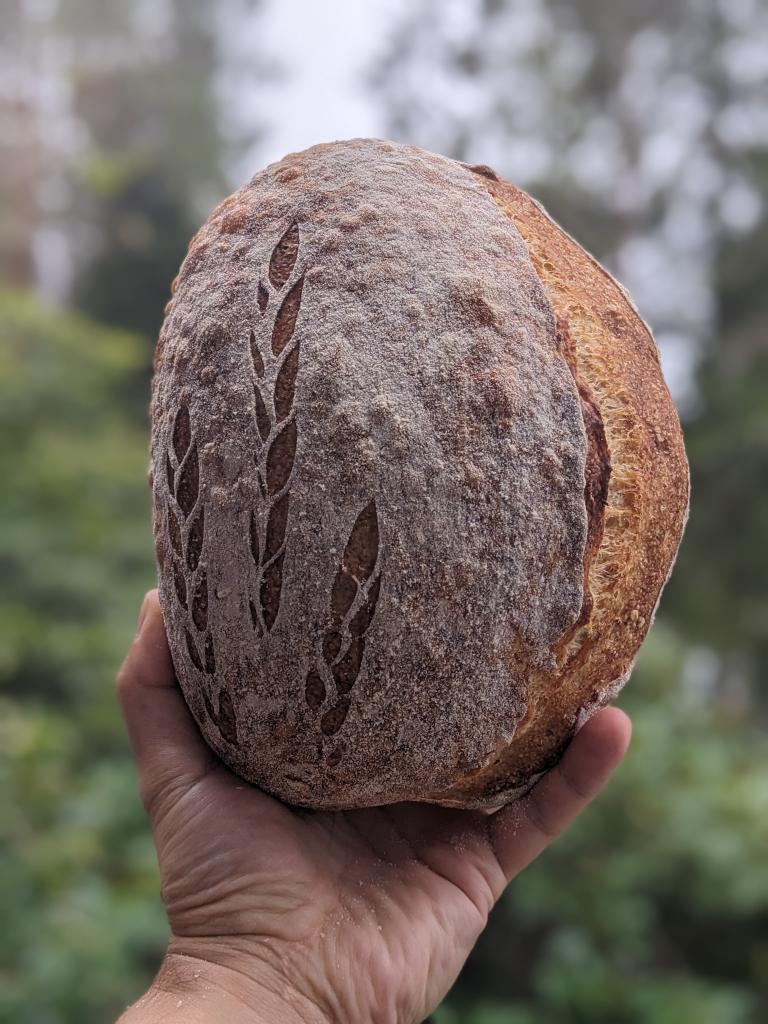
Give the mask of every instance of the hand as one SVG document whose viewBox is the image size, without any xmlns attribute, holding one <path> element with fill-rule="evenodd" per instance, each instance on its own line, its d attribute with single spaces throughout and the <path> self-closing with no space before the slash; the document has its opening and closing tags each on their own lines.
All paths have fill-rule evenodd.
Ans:
<svg viewBox="0 0 768 1024">
<path fill-rule="evenodd" d="M 420 1022 L 440 1001 L 455 980 L 505 886 L 569 824 L 604 785 L 628 746 L 630 720 L 618 709 L 604 709 L 583 726 L 560 763 L 524 798 L 491 815 L 413 803 L 345 812 L 294 810 L 232 775 L 206 747 L 175 680 L 156 592 L 149 592 L 142 608 L 138 631 L 118 678 L 118 692 L 137 761 L 141 794 L 153 831 L 172 938 L 160 972 L 150 991 L 123 1020 L 195 1021 L 366 1022 Z"/>
</svg>

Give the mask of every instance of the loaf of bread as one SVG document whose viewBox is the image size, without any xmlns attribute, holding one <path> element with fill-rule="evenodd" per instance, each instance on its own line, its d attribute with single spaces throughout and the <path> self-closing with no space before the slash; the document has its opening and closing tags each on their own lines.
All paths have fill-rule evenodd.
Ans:
<svg viewBox="0 0 768 1024">
<path fill-rule="evenodd" d="M 652 337 L 624 290 L 527 195 L 483 166 L 472 167 L 407 145 L 360 139 L 312 147 L 269 166 L 216 208 L 192 242 L 175 284 L 157 347 L 152 401 L 154 526 L 162 606 L 178 681 L 207 742 L 233 771 L 291 804 L 344 809 L 413 799 L 466 808 L 497 807 L 527 790 L 557 760 L 580 725 L 620 690 L 648 628 L 675 557 L 688 509 L 688 473 L 681 432 Z"/>
</svg>

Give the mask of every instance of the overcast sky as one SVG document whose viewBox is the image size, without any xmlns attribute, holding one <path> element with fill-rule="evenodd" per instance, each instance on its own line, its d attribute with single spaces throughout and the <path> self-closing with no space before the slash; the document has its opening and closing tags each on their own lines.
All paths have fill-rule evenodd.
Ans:
<svg viewBox="0 0 768 1024">
<path fill-rule="evenodd" d="M 383 133 L 382 123 L 360 80 L 383 44 L 389 27 L 406 0 L 324 0 L 312 3 L 305 0 L 271 0 L 260 23 L 263 44 L 284 63 L 287 74 L 281 81 L 268 83 L 258 96 L 268 109 L 263 111 L 271 126 L 269 134 L 248 159 L 250 173 L 292 151 L 300 150 L 318 142 L 362 136 L 377 136 Z"/>
<path fill-rule="evenodd" d="M 381 136 L 387 133 L 380 112 L 362 80 L 386 44 L 388 34 L 409 0 L 267 0 L 248 27 L 240 20 L 234 35 L 229 24 L 225 27 L 228 49 L 237 49 L 246 62 L 255 53 L 265 54 L 282 66 L 283 72 L 277 79 L 269 76 L 254 89 L 253 107 L 244 104 L 244 118 L 266 128 L 266 133 L 231 171 L 233 188 L 245 181 L 267 164 L 317 143 L 360 136 Z M 688 342 L 688 338 L 663 337 L 662 358 L 669 383 L 677 398 L 684 401 L 690 382 L 694 349 Z M 242 104 L 243 90 L 235 93 Z M 649 315 L 650 302 L 641 312 Z"/>
</svg>

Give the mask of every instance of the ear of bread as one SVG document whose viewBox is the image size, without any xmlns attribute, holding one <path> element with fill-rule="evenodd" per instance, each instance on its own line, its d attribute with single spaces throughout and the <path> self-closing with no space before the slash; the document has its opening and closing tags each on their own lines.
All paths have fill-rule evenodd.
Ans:
<svg viewBox="0 0 768 1024">
<path fill-rule="evenodd" d="M 687 510 L 688 477 L 679 424 L 647 329 L 621 288 L 525 194 L 492 174 L 409 146 L 359 139 L 314 147 L 273 164 L 218 207 L 195 237 L 177 278 L 157 347 L 152 402 L 154 523 L 161 598 L 174 665 L 183 693 L 209 744 L 238 774 L 293 804 L 341 809 L 417 799 L 468 807 L 493 807 L 522 792 L 557 759 L 575 730 L 626 678 L 671 568 Z"/>
<path fill-rule="evenodd" d="M 583 613 L 558 644 L 556 668 L 528 674 L 526 712 L 511 744 L 500 749 L 490 762 L 461 781 L 450 793 L 433 794 L 442 802 L 482 806 L 505 802 L 529 788 L 536 778 L 555 763 L 577 728 L 596 710 L 610 701 L 627 679 L 638 650 L 652 622 L 663 587 L 672 570 L 689 508 L 689 473 L 679 421 L 660 368 L 656 343 L 624 289 L 525 192 L 496 176 L 488 167 L 471 168 L 521 235 L 558 322 L 561 347 L 582 398 L 582 411 L 593 457 L 587 459 L 585 499 L 591 510 L 592 535 L 585 551 L 585 585 Z"/>
</svg>

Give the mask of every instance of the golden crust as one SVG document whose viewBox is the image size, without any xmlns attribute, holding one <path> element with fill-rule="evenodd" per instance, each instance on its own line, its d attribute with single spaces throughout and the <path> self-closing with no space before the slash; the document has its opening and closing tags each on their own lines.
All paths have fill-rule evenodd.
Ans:
<svg viewBox="0 0 768 1024">
<path fill-rule="evenodd" d="M 680 423 L 660 368 L 657 350 L 650 332 L 620 286 L 523 191 L 499 179 L 486 168 L 473 168 L 503 212 L 511 219 L 526 242 L 531 259 L 555 313 L 571 339 L 576 383 L 599 410 L 611 460 L 602 536 L 585 569 L 591 606 L 587 619 L 561 643 L 556 670 L 528 672 L 527 711 L 511 743 L 499 751 L 488 765 L 471 773 L 457 786 L 432 796 L 442 803 L 468 806 L 494 806 L 527 789 L 537 777 L 555 763 L 584 718 L 611 699 L 627 675 L 651 623 L 663 585 L 671 571 L 688 512 L 689 476 Z"/>
</svg>

